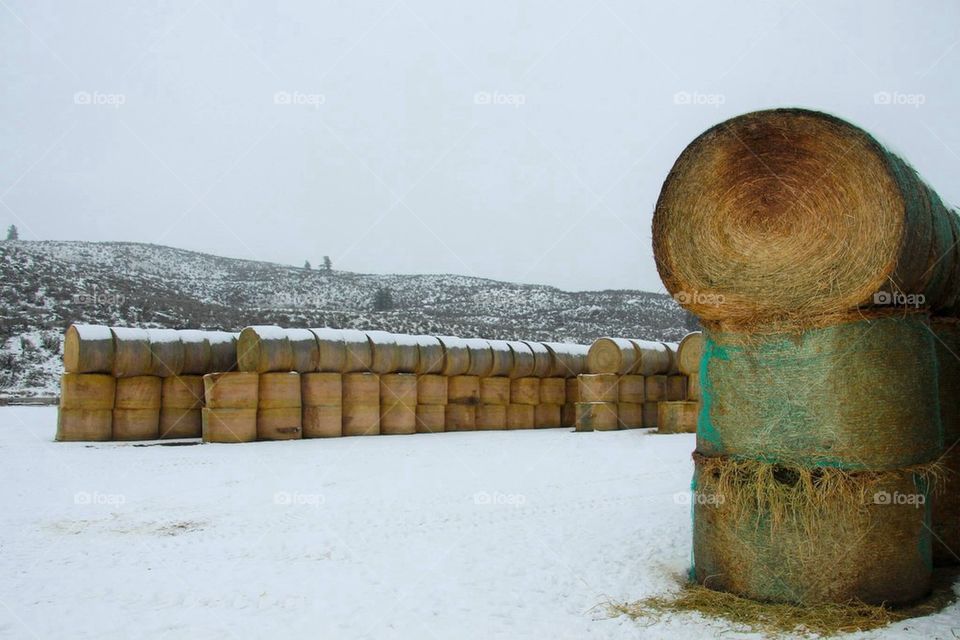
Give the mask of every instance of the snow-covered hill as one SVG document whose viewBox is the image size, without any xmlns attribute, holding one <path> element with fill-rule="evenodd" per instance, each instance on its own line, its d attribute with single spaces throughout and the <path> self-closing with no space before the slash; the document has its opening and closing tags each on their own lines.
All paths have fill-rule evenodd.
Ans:
<svg viewBox="0 0 960 640">
<path fill-rule="evenodd" d="M 35 241 L 0 241 L 0 396 L 50 395 L 56 391 L 62 330 L 75 321 L 122 325 L 237 330 L 248 324 L 275 323 L 284 326 L 325 326 L 509 339 L 591 342 L 600 335 L 614 335 L 676 340 L 693 327 L 689 318 L 668 296 L 637 291 L 566 292 L 547 286 L 518 284 L 454 275 L 376 275 L 303 269 L 269 263 L 227 258 L 148 244 Z M 390 296 L 380 295 L 379 309 L 376 303 L 378 289 L 388 291 Z M 392 300 L 392 308 L 383 309 L 385 297 Z"/>
</svg>

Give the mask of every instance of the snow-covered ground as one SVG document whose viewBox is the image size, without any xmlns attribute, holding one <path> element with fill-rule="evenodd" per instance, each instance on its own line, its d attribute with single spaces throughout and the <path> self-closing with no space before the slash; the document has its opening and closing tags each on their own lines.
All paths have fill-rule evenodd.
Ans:
<svg viewBox="0 0 960 640">
<path fill-rule="evenodd" d="M 609 600 L 633 600 L 674 588 L 689 562 L 690 516 L 685 500 L 691 473 L 692 435 L 654 435 L 644 431 L 576 434 L 565 430 L 457 433 L 233 445 L 151 446 L 117 443 L 54 443 L 55 407 L 4 407 L 0 413 L 0 638 L 293 638 L 532 639 L 753 637 L 732 632 L 725 623 L 684 615 L 646 625 L 622 617 L 609 619 L 602 604 Z M 955 605 L 936 616 L 910 621 L 861 637 L 954 638 L 960 626 L 960 609 Z"/>
</svg>

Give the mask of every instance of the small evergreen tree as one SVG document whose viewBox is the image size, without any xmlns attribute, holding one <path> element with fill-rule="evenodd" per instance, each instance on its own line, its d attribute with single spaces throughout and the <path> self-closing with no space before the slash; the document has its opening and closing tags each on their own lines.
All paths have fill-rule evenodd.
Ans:
<svg viewBox="0 0 960 640">
<path fill-rule="evenodd" d="M 332 271 L 332 261 L 329 256 L 324 255 L 326 256 L 323 256 L 323 269 L 328 272 Z"/>
<path fill-rule="evenodd" d="M 311 263 L 307 260 L 306 262 L 305 260 L 304 267 L 302 267 L 306 270 L 311 270 Z"/>
<path fill-rule="evenodd" d="M 374 298 L 374 309 L 377 311 L 386 311 L 391 310 L 395 307 L 391 291 L 383 287 L 379 287 L 375 293 Z"/>
<path fill-rule="evenodd" d="M 17 227 L 11 223 L 7 230 L 7 235 L 6 240 L 19 240 L 19 235 Z"/>
</svg>

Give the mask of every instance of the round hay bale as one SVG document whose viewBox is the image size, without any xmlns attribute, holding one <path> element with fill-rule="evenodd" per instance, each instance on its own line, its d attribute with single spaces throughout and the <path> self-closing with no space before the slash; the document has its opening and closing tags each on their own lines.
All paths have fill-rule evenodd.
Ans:
<svg viewBox="0 0 960 640">
<path fill-rule="evenodd" d="M 258 401 L 257 408 L 262 410 L 288 408 L 300 408 L 302 404 L 301 399 L 301 387 L 300 374 L 293 372 L 272 372 L 259 374 L 258 395 Z"/>
<path fill-rule="evenodd" d="M 776 332 L 811 326 L 824 326 L 853 317 L 851 311 L 874 303 L 876 292 L 925 295 L 925 304 L 937 309 L 957 297 L 946 286 L 956 268 L 956 251 L 951 250 L 956 219 L 912 169 L 863 130 L 827 114 L 798 109 L 779 109 L 746 114 L 723 122 L 698 137 L 682 152 L 664 183 L 653 217 L 653 242 L 658 271 L 669 293 L 707 325 L 722 321 L 730 331 L 764 327 Z"/>
<path fill-rule="evenodd" d="M 445 430 L 449 432 L 456 431 L 472 431 L 476 429 L 476 405 L 460 404 L 449 404 L 445 406 Z"/>
<path fill-rule="evenodd" d="M 580 385 L 579 376 L 574 378 L 567 378 L 565 381 L 565 398 L 567 404 L 572 404 L 580 401 L 580 393 L 579 389 Z"/>
<path fill-rule="evenodd" d="M 58 411 L 58 419 L 55 440 L 60 441 L 108 441 L 112 439 L 112 421 L 113 413 L 112 409 L 71 409 L 60 407 Z"/>
<path fill-rule="evenodd" d="M 645 402 L 643 405 L 643 428 L 659 428 L 659 402 Z"/>
<path fill-rule="evenodd" d="M 562 405 L 566 401 L 565 394 L 565 388 L 566 386 L 564 378 L 548 378 L 541 379 L 539 387 L 539 404 L 549 404 Z"/>
<path fill-rule="evenodd" d="M 510 395 L 510 400 L 511 404 L 518 404 L 535 405 L 540 403 L 540 379 L 535 377 L 526 377 L 524 378 L 515 378 L 511 380 Z"/>
<path fill-rule="evenodd" d="M 687 334 L 680 342 L 677 349 L 677 361 L 679 372 L 689 376 L 699 371 L 700 365 L 704 350 L 704 337 L 702 332 L 698 331 Z"/>
<path fill-rule="evenodd" d="M 418 380 L 416 374 L 406 373 L 380 375 L 380 404 L 382 408 L 400 405 L 414 409 L 418 401 Z"/>
<path fill-rule="evenodd" d="M 610 431 L 619 429 L 619 422 L 616 402 L 578 402 L 576 406 L 576 416 L 575 425 L 577 431 Z"/>
<path fill-rule="evenodd" d="M 492 352 L 493 358 L 493 364 L 487 377 L 500 377 L 509 376 L 514 366 L 514 355 L 509 343 L 503 340 L 489 340 L 488 342 Z"/>
<path fill-rule="evenodd" d="M 595 340 L 588 350 L 587 359 L 587 370 L 594 374 L 627 374 L 635 371 L 639 362 L 639 354 L 637 348 L 631 340 L 624 338 L 601 337 Z"/>
<path fill-rule="evenodd" d="M 523 341 L 532 350 L 534 357 L 534 368 L 531 377 L 544 378 L 549 376 L 554 367 L 553 357 L 551 353 L 543 343 L 537 342 Z"/>
<path fill-rule="evenodd" d="M 303 405 L 302 410 L 302 438 L 342 437 L 342 409 L 341 405 L 326 404 L 328 405 Z"/>
<path fill-rule="evenodd" d="M 576 423 L 576 402 L 568 402 L 563 405 L 561 411 L 561 426 L 566 427 L 575 427 Z"/>
<path fill-rule="evenodd" d="M 535 405 L 535 428 L 556 428 L 561 427 L 561 404 L 542 404 Z"/>
<path fill-rule="evenodd" d="M 510 399 L 511 379 L 506 377 L 481 377 L 480 384 L 479 396 L 481 404 L 492 405 L 506 405 L 510 403 Z"/>
<path fill-rule="evenodd" d="M 580 402 L 588 403 L 605 402 L 609 402 L 616 403 L 619 399 L 619 383 L 620 377 L 616 374 L 609 373 L 605 374 L 582 374 L 578 376 L 579 386 L 578 397 Z"/>
<path fill-rule="evenodd" d="M 346 371 L 347 355 L 347 348 L 342 331 L 330 328 L 314 328 L 310 330 L 315 336 L 318 347 L 318 363 L 317 372 L 340 373 Z"/>
<path fill-rule="evenodd" d="M 618 401 L 622 403 L 643 403 L 645 400 L 645 378 L 641 375 L 624 375 L 619 378 L 618 383 Z"/>
<path fill-rule="evenodd" d="M 366 334 L 360 331 L 359 330 L 342 330 L 341 335 L 344 341 L 346 350 L 346 356 L 343 373 L 364 372 L 370 372 L 373 364 L 373 353 L 372 346 Z"/>
<path fill-rule="evenodd" d="M 380 390 L 380 382 L 378 374 L 366 372 L 344 373 L 342 379 L 342 404 L 365 405 L 372 405 L 379 406 Z"/>
<path fill-rule="evenodd" d="M 221 331 L 206 332 L 206 338 L 210 345 L 211 353 L 207 373 L 233 372 L 238 370 L 237 353 L 238 334 Z"/>
<path fill-rule="evenodd" d="M 176 407 L 161 407 L 159 415 L 158 438 L 165 439 L 200 438 L 202 434 L 202 413 L 200 408 L 195 409 Z"/>
<path fill-rule="evenodd" d="M 589 346 L 585 345 L 566 343 L 549 343 L 542 343 L 550 352 L 553 365 L 548 377 L 574 378 L 587 370 L 587 358 L 589 351 Z"/>
<path fill-rule="evenodd" d="M 654 403 L 668 400 L 667 391 L 668 376 L 662 375 L 651 375 L 645 377 L 645 401 Z"/>
<path fill-rule="evenodd" d="M 665 348 L 669 357 L 669 366 L 666 372 L 669 375 L 676 375 L 680 373 L 679 366 L 679 361 L 677 352 L 679 345 L 676 343 L 662 342 Z"/>
<path fill-rule="evenodd" d="M 367 331 L 366 335 L 371 346 L 372 359 L 371 366 L 371 371 L 378 374 L 386 374 L 396 372 L 399 360 L 398 355 L 398 346 L 395 335 L 385 331 Z"/>
<path fill-rule="evenodd" d="M 420 340 L 418 336 L 403 334 L 397 334 L 394 336 L 397 347 L 396 371 L 402 373 L 416 373 L 419 368 L 419 350 Z"/>
<path fill-rule="evenodd" d="M 179 330 L 178 336 L 183 348 L 183 365 L 181 369 L 181 375 L 202 375 L 210 372 L 211 346 L 205 332 L 197 330 Z"/>
<path fill-rule="evenodd" d="M 531 429 L 535 428 L 535 405 L 529 404 L 517 404 L 513 403 L 507 406 L 507 429 L 512 430 Z"/>
<path fill-rule="evenodd" d="M 507 406 L 503 404 L 481 404 L 476 406 L 476 414 L 475 425 L 477 430 L 505 430 L 507 427 Z"/>
<path fill-rule="evenodd" d="M 202 422 L 202 438 L 204 442 L 229 443 L 254 442 L 257 438 L 257 410 L 253 408 L 224 408 L 205 408 L 201 410 Z"/>
<path fill-rule="evenodd" d="M 63 409 L 92 411 L 101 410 L 111 410 L 115 405 L 116 380 L 112 375 L 96 374 L 63 373 L 61 378 L 59 407 Z"/>
<path fill-rule="evenodd" d="M 699 401 L 701 399 L 700 378 L 699 373 L 695 373 L 688 376 L 687 381 L 687 399 Z"/>
<path fill-rule="evenodd" d="M 154 376 L 137 376 L 126 378 L 119 378 L 116 383 L 114 409 L 159 409 L 162 404 L 162 379 Z"/>
<path fill-rule="evenodd" d="M 666 382 L 666 401 L 683 401 L 687 399 L 688 378 L 684 375 L 668 375 Z"/>
<path fill-rule="evenodd" d="M 465 340 L 468 349 L 470 361 L 469 367 L 466 374 L 476 376 L 489 376 L 494 366 L 494 354 L 489 341 L 482 339 L 475 338 Z"/>
<path fill-rule="evenodd" d="M 444 350 L 444 366 L 442 371 L 443 375 L 451 376 L 462 375 L 466 374 L 470 367 L 470 357 L 468 343 L 463 339 L 451 336 L 439 336 L 438 339 Z"/>
<path fill-rule="evenodd" d="M 682 401 L 667 401 L 658 403 L 658 412 L 657 427 L 659 433 L 696 433 L 699 410 L 699 403 Z"/>
<path fill-rule="evenodd" d="M 507 343 L 511 350 L 513 357 L 513 364 L 508 377 L 515 378 L 523 378 L 533 376 L 536 366 L 535 356 L 531 348 L 527 343 L 519 341 L 508 341 Z"/>
<path fill-rule="evenodd" d="M 960 394 L 960 326 L 955 319 L 936 319 L 930 324 L 935 336 L 935 347 L 937 355 L 939 408 L 944 440 L 944 451 L 940 459 L 945 471 L 937 490 L 931 494 L 931 527 L 933 535 L 933 562 L 936 567 L 960 564 L 960 483 Z"/>
<path fill-rule="evenodd" d="M 109 373 L 113 372 L 114 350 L 113 335 L 109 327 L 83 324 L 73 324 L 65 331 L 63 359 L 64 368 L 67 373 Z"/>
<path fill-rule="evenodd" d="M 261 373 L 272 372 L 287 372 L 293 370 L 293 354 L 288 336 L 285 330 L 277 326 L 267 325 L 245 327 L 240 333 L 237 345 L 237 358 L 240 371 Z"/>
<path fill-rule="evenodd" d="M 442 375 L 426 374 L 418 376 L 417 403 L 424 405 L 445 405 L 448 401 L 448 377 Z"/>
<path fill-rule="evenodd" d="M 445 431 L 445 405 L 435 404 L 418 404 L 416 408 L 416 416 L 417 424 L 416 429 L 417 433 L 441 433 Z"/>
<path fill-rule="evenodd" d="M 252 372 L 226 372 L 203 375 L 205 407 L 215 409 L 256 409 L 258 405 L 259 387 L 259 375 Z"/>
<path fill-rule="evenodd" d="M 449 404 L 460 404 L 475 405 L 480 402 L 480 377 L 471 375 L 457 375 L 448 378 L 448 387 L 447 396 Z"/>
<path fill-rule="evenodd" d="M 146 330 L 133 328 L 116 327 L 111 329 L 114 343 L 113 375 L 119 378 L 150 375 L 152 367 L 152 355 L 149 336 Z"/>
<path fill-rule="evenodd" d="M 445 363 L 443 344 L 436 337 L 424 335 L 413 336 L 416 339 L 418 347 L 418 358 L 417 373 L 426 374 L 439 374 L 443 372 Z"/>
<path fill-rule="evenodd" d="M 316 335 L 311 330 L 302 328 L 285 329 L 285 333 L 290 345 L 292 357 L 292 370 L 301 373 L 307 373 L 319 371 L 320 367 L 320 350 Z"/>
<path fill-rule="evenodd" d="M 146 331 L 150 342 L 151 358 L 150 375 L 165 377 L 181 375 L 185 357 L 183 344 L 178 331 L 170 329 L 150 329 Z"/>
<path fill-rule="evenodd" d="M 341 408 L 342 416 L 342 436 L 363 436 L 380 434 L 380 409 L 379 404 L 362 404 L 345 401 Z"/>
<path fill-rule="evenodd" d="M 184 375 L 163 378 L 161 388 L 161 408 L 178 409 L 201 409 L 204 404 L 204 385 L 202 376 L 194 375 Z"/>
<path fill-rule="evenodd" d="M 301 407 L 291 407 L 259 408 L 257 412 L 257 440 L 293 440 L 302 438 L 302 416 Z M 299 393 L 299 381 L 298 383 L 298 395 Z"/>
<path fill-rule="evenodd" d="M 619 402 L 617 405 L 617 411 L 620 428 L 625 429 L 630 429 L 643 428 L 643 404 L 634 402 Z"/>
<path fill-rule="evenodd" d="M 116 441 L 154 440 L 159 438 L 159 425 L 160 407 L 155 408 L 148 408 L 126 409 L 114 408 L 113 413 L 112 438 Z"/>
<path fill-rule="evenodd" d="M 942 441 L 936 371 L 933 333 L 925 316 L 916 314 L 853 322 L 807 331 L 802 334 L 743 335 L 706 330 L 704 369 L 700 372 L 704 407 L 697 433 L 697 449 L 701 454 L 856 469 L 884 470 L 926 463 L 940 455 Z"/>
<path fill-rule="evenodd" d="M 301 403 L 302 407 L 327 406 L 340 406 L 342 402 L 342 373 L 323 372 L 321 373 L 308 373 L 300 376 L 301 390 Z"/>
<path fill-rule="evenodd" d="M 694 523 L 693 551 L 695 579 L 705 586 L 757 600 L 807 605 L 828 602 L 898 605 L 917 600 L 928 594 L 931 576 L 929 530 L 924 523 L 929 514 L 926 501 L 930 479 L 915 468 L 881 472 L 851 472 L 829 467 L 811 468 L 694 455 L 695 471 L 692 500 Z"/>
<path fill-rule="evenodd" d="M 416 433 L 417 422 L 416 417 L 416 404 L 409 405 L 398 403 L 387 405 L 381 405 L 380 428 L 380 434 L 385 435 L 403 435 Z"/>
<path fill-rule="evenodd" d="M 632 339 L 631 341 L 634 345 L 638 354 L 638 361 L 634 373 L 648 376 L 668 373 L 674 367 L 675 359 L 666 343 Z"/>
</svg>

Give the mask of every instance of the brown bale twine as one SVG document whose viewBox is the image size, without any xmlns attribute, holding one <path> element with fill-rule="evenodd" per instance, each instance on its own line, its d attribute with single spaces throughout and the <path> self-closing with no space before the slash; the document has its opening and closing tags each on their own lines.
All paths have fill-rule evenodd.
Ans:
<svg viewBox="0 0 960 640">
<path fill-rule="evenodd" d="M 688 376 L 699 372 L 700 364 L 704 351 L 704 337 L 702 332 L 697 331 L 688 334 L 682 339 L 677 348 L 677 361 L 679 372 Z"/>
<path fill-rule="evenodd" d="M 587 358 L 590 346 L 577 344 L 545 342 L 544 345 L 550 352 L 553 365 L 548 377 L 574 378 L 580 374 L 587 372 Z"/>
<path fill-rule="evenodd" d="M 183 364 L 181 370 L 182 375 L 202 375 L 210 372 L 211 348 L 206 332 L 197 330 L 179 330 L 178 336 L 183 348 Z"/>
<path fill-rule="evenodd" d="M 665 401 L 658 403 L 658 413 L 657 424 L 659 433 L 696 433 L 699 403 L 683 401 Z"/>
<path fill-rule="evenodd" d="M 116 380 L 112 375 L 98 374 L 63 373 L 61 377 L 59 408 L 73 410 L 111 410 L 115 405 Z"/>
<path fill-rule="evenodd" d="M 424 374 L 442 374 L 445 365 L 444 348 L 440 340 L 433 336 L 423 335 L 414 336 L 417 343 L 418 356 L 417 373 Z"/>
<path fill-rule="evenodd" d="M 149 334 L 143 329 L 120 327 L 111 328 L 114 344 L 113 375 L 118 378 L 150 375 L 152 367 L 152 355 L 150 344 Z"/>
<path fill-rule="evenodd" d="M 442 371 L 443 375 L 452 376 L 466 374 L 470 367 L 470 357 L 468 345 L 464 339 L 452 336 L 437 336 L 444 350 L 444 366 Z"/>
<path fill-rule="evenodd" d="M 258 384 L 258 398 L 257 409 L 263 409 L 298 408 L 302 407 L 300 374 L 293 372 L 270 372 L 260 374 Z"/>
<path fill-rule="evenodd" d="M 637 348 L 631 340 L 625 338 L 601 337 L 594 341 L 588 350 L 587 359 L 587 370 L 594 374 L 625 374 L 634 372 L 639 362 L 639 354 Z"/>
<path fill-rule="evenodd" d="M 492 348 L 488 340 L 475 338 L 465 340 L 468 348 L 470 363 L 466 374 L 477 376 L 489 376 L 494 366 L 494 356 Z"/>
<path fill-rule="evenodd" d="M 659 402 L 645 402 L 643 405 L 643 428 L 659 428 Z"/>
<path fill-rule="evenodd" d="M 346 329 L 340 332 L 345 344 L 345 360 L 343 373 L 365 372 L 371 372 L 373 363 L 373 352 L 371 343 L 366 334 L 358 330 Z"/>
<path fill-rule="evenodd" d="M 395 334 L 395 339 L 397 347 L 396 371 L 400 373 L 416 373 L 419 369 L 420 347 L 420 340 L 418 336 L 403 334 Z"/>
<path fill-rule="evenodd" d="M 325 405 L 303 405 L 302 410 L 302 438 L 309 438 L 342 437 L 342 405 L 325 404 Z"/>
<path fill-rule="evenodd" d="M 561 405 L 565 403 L 566 399 L 565 395 L 566 381 L 564 378 L 551 378 L 549 377 L 540 379 L 539 392 L 539 404 L 548 404 Z"/>
<path fill-rule="evenodd" d="M 55 439 L 59 441 L 108 441 L 112 439 L 112 423 L 113 409 L 70 409 L 59 406 L 58 413 L 57 429 Z"/>
<path fill-rule="evenodd" d="M 529 344 L 521 341 L 507 341 L 513 356 L 513 364 L 508 377 L 515 378 L 521 378 L 530 377 L 534 375 L 536 368 L 536 361 L 534 353 Z"/>
<path fill-rule="evenodd" d="M 257 409 L 259 390 L 259 375 L 252 372 L 225 372 L 208 374 L 203 376 L 204 386 L 204 401 L 207 408 L 220 409 Z"/>
<path fill-rule="evenodd" d="M 645 400 L 645 378 L 641 375 L 630 374 L 621 376 L 618 381 L 618 401 L 622 403 L 643 403 Z"/>
<path fill-rule="evenodd" d="M 666 380 L 665 399 L 668 401 L 682 401 L 687 399 L 688 380 L 686 375 L 669 375 Z"/>
<path fill-rule="evenodd" d="M 161 408 L 180 409 L 201 409 L 204 403 L 204 388 L 203 377 L 198 375 L 181 375 L 162 379 L 161 386 Z"/>
<path fill-rule="evenodd" d="M 178 331 L 170 329 L 148 329 L 147 333 L 150 341 L 151 357 L 150 375 L 162 377 L 174 376 L 182 374 L 185 355 L 183 344 Z"/>
<path fill-rule="evenodd" d="M 64 336 L 63 358 L 64 368 L 67 373 L 109 373 L 113 372 L 114 350 L 113 335 L 109 327 L 84 324 L 72 324 L 67 329 Z"/>
<path fill-rule="evenodd" d="M 289 342 L 292 356 L 292 371 L 300 373 L 307 373 L 319 371 L 320 363 L 320 350 L 316 335 L 311 330 L 303 328 L 284 329 Z"/>
<path fill-rule="evenodd" d="M 458 375 L 448 377 L 448 386 L 447 393 L 448 403 L 453 404 L 462 404 L 475 405 L 480 403 L 480 377 L 472 375 Z"/>
<path fill-rule="evenodd" d="M 210 345 L 211 354 L 207 373 L 232 372 L 237 371 L 238 367 L 237 356 L 237 345 L 239 334 L 235 334 L 222 331 L 212 331 L 205 334 Z"/>
<path fill-rule="evenodd" d="M 619 399 L 619 383 L 620 377 L 616 374 L 582 374 L 578 376 L 579 386 L 578 397 L 580 402 L 590 403 L 597 402 L 617 402 Z"/>
<path fill-rule="evenodd" d="M 205 408 L 201 410 L 202 422 L 202 438 L 204 442 L 219 443 L 231 443 L 252 442 L 257 439 L 257 408 L 231 408 L 219 407 L 217 408 Z"/>
<path fill-rule="evenodd" d="M 257 440 L 293 440 L 302 438 L 302 411 L 300 406 L 292 407 L 258 408 L 257 413 Z"/>
<path fill-rule="evenodd" d="M 518 404 L 535 405 L 540 403 L 540 379 L 535 377 L 526 377 L 524 378 L 515 378 L 511 380 L 510 395 L 510 400 L 511 404 Z"/>
<path fill-rule="evenodd" d="M 278 326 L 266 325 L 246 326 L 240 333 L 237 345 L 238 366 L 240 371 L 261 373 L 272 372 L 285 372 L 293 370 L 293 355 L 289 339 L 285 330 Z"/>
<path fill-rule="evenodd" d="M 514 366 L 514 355 L 509 343 L 503 340 L 488 340 L 493 356 L 493 364 L 487 377 L 500 377 L 509 376 Z"/>
<path fill-rule="evenodd" d="M 632 429 L 643 428 L 643 404 L 632 402 L 617 402 L 617 408 L 618 420 L 622 429 Z"/>
<path fill-rule="evenodd" d="M 398 371 L 398 345 L 394 334 L 384 331 L 367 331 L 366 335 L 371 346 L 372 358 L 370 370 L 375 373 L 380 374 L 386 374 Z"/>
<path fill-rule="evenodd" d="M 448 382 L 449 378 L 447 376 L 431 374 L 418 375 L 418 385 L 417 392 L 418 404 L 429 405 L 445 405 L 448 401 Z"/>
<path fill-rule="evenodd" d="M 681 154 L 664 183 L 653 217 L 654 252 L 658 270 L 669 293 L 707 325 L 722 322 L 729 328 L 761 328 L 777 331 L 832 324 L 840 318 L 849 319 L 852 310 L 873 304 L 878 291 L 924 296 L 926 304 L 938 310 L 956 299 L 956 251 L 951 249 L 957 219 L 912 169 L 863 130 L 828 114 L 798 109 L 779 109 L 746 114 L 723 122 L 698 137 Z"/>
<path fill-rule="evenodd" d="M 301 405 L 305 407 L 324 406 L 340 406 L 342 402 L 342 374 L 330 372 L 314 372 L 300 375 L 301 391 Z"/>
<path fill-rule="evenodd" d="M 160 409 L 162 402 L 162 379 L 158 377 L 145 375 L 133 377 L 116 379 L 114 409 Z"/>
<path fill-rule="evenodd" d="M 158 435 L 160 439 L 198 438 L 202 436 L 202 413 L 201 408 L 164 407 L 160 408 Z"/>
<path fill-rule="evenodd" d="M 505 430 L 507 427 L 507 406 L 503 404 L 479 404 L 476 408 L 476 412 L 475 425 L 477 430 Z"/>
<path fill-rule="evenodd" d="M 347 354 L 347 348 L 342 331 L 331 328 L 310 328 L 317 342 L 318 354 L 318 362 L 317 371 L 328 373 L 341 373 L 346 370 Z"/>
<path fill-rule="evenodd" d="M 575 422 L 576 430 L 581 432 L 594 431 L 610 431 L 619 429 L 619 421 L 616 402 L 578 402 L 576 406 L 576 418 Z"/>
<path fill-rule="evenodd" d="M 852 602 L 895 605 L 916 601 L 929 591 L 931 576 L 929 529 L 925 525 L 929 506 L 925 500 L 937 475 L 935 464 L 887 471 L 854 472 L 830 467 L 815 468 L 694 455 L 695 469 L 693 502 L 695 579 L 704 586 L 767 602 L 789 602 L 804 605 L 826 602 Z"/>
<path fill-rule="evenodd" d="M 667 400 L 667 392 L 668 376 L 662 375 L 645 376 L 645 401 L 652 402 L 659 402 Z"/>
<path fill-rule="evenodd" d="M 120 409 L 116 407 L 113 411 L 112 426 L 112 434 L 113 440 L 120 441 L 154 440 L 159 438 L 159 425 L 160 407 L 154 408 Z"/>
<path fill-rule="evenodd" d="M 417 422 L 416 429 L 417 433 L 441 433 L 445 431 L 445 405 L 437 404 L 418 404 L 416 408 L 416 418 Z"/>
<path fill-rule="evenodd" d="M 481 404 L 492 405 L 508 405 L 510 402 L 511 379 L 506 377 L 482 377 L 480 380 L 480 389 L 479 398 Z"/>
<path fill-rule="evenodd" d="M 472 431 L 476 429 L 476 405 L 460 404 L 449 404 L 445 406 L 445 431 Z"/>
<path fill-rule="evenodd" d="M 548 404 L 542 403 L 535 406 L 535 428 L 556 428 L 561 427 L 561 414 L 562 404 Z"/>
<path fill-rule="evenodd" d="M 509 430 L 514 430 L 531 429 L 535 428 L 535 405 L 511 403 L 507 407 L 507 417 L 506 428 Z"/>
<path fill-rule="evenodd" d="M 534 369 L 531 377 L 543 378 L 548 377 L 554 367 L 553 356 L 549 349 L 541 342 L 523 341 L 528 345 L 534 356 Z"/>
</svg>

